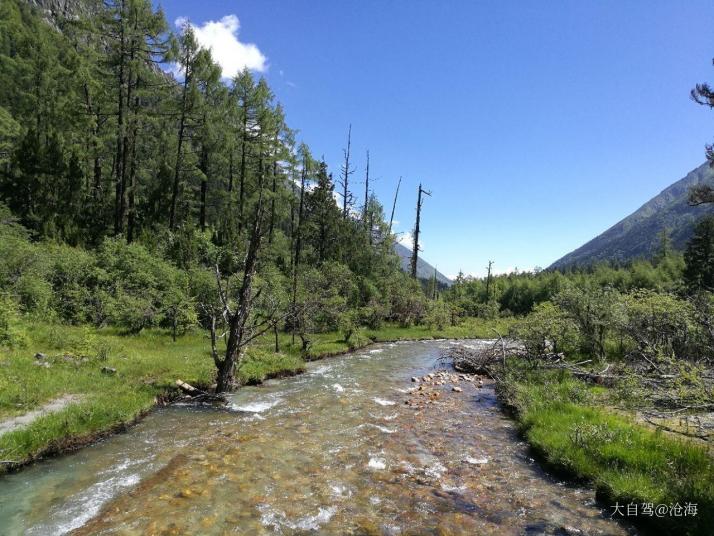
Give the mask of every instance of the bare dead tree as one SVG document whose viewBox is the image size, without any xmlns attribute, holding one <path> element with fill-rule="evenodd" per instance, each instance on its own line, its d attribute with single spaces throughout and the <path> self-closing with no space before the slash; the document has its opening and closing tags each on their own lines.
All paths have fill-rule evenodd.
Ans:
<svg viewBox="0 0 714 536">
<path fill-rule="evenodd" d="M 302 245 L 302 230 L 304 210 L 304 198 L 309 162 L 308 156 L 304 154 L 301 175 L 299 205 L 297 214 L 297 218 L 294 254 L 292 264 L 293 268 L 292 273 L 292 313 L 294 316 L 297 302 L 297 288 L 298 272 L 300 261 L 300 257 Z M 292 334 L 292 342 L 294 345 L 295 339 L 295 327 L 293 321 Z"/>
<path fill-rule="evenodd" d="M 369 198 L 369 185 L 370 179 L 369 175 L 370 165 L 370 158 L 369 149 L 366 152 L 366 159 L 365 182 L 364 200 L 363 209 L 363 224 L 367 225 L 367 218 Z"/>
<path fill-rule="evenodd" d="M 219 296 L 223 307 L 222 315 L 227 325 L 227 338 L 225 354 L 222 359 L 214 346 L 215 329 L 212 329 L 212 350 L 214 361 L 218 371 L 216 393 L 223 393 L 231 391 L 235 384 L 235 374 L 243 359 L 245 347 L 252 341 L 272 328 L 272 317 L 252 314 L 253 304 L 261 292 L 254 293 L 253 287 L 264 230 L 265 209 L 264 204 L 264 190 L 263 185 L 264 179 L 262 156 L 259 162 L 259 174 L 258 195 L 248 247 L 245 258 L 243 276 L 237 299 L 237 307 L 235 311 L 231 309 L 218 273 Z"/>
<path fill-rule="evenodd" d="M 420 224 L 420 218 L 423 201 L 422 194 L 431 196 L 431 192 L 427 191 L 423 189 L 420 182 L 418 190 L 418 195 L 416 211 L 416 218 L 413 236 L 413 251 L 411 261 L 411 275 L 415 280 L 417 277 L 417 270 L 419 246 Z"/>
<path fill-rule="evenodd" d="M 344 156 L 344 162 L 341 167 L 341 173 L 338 185 L 341 191 L 337 193 L 342 196 L 343 204 L 342 210 L 343 214 L 343 219 L 347 219 L 348 211 L 354 200 L 353 196 L 349 190 L 349 183 L 350 177 L 355 171 L 351 166 L 350 162 L 351 150 L 351 123 L 348 130 L 347 147 L 343 150 Z"/>
<path fill-rule="evenodd" d="M 488 263 L 487 272 L 486 289 L 486 293 L 487 301 L 490 300 L 490 287 L 492 279 L 492 269 L 493 261 L 489 260 Z"/>
<path fill-rule="evenodd" d="M 393 202 L 389 224 L 388 230 L 388 234 L 391 234 L 395 210 L 396 207 L 399 190 L 402 179 L 400 175 L 398 182 Z"/>
</svg>

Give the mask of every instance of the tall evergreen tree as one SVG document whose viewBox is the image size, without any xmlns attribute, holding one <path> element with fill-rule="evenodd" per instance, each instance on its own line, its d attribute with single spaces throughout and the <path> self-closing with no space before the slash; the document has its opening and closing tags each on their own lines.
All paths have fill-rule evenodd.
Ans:
<svg viewBox="0 0 714 536">
<path fill-rule="evenodd" d="M 684 275 L 685 280 L 689 288 L 694 291 L 703 290 L 714 291 L 714 217 L 710 216 L 703 219 L 696 226 L 693 237 L 688 244 L 684 255 L 686 264 Z"/>
</svg>

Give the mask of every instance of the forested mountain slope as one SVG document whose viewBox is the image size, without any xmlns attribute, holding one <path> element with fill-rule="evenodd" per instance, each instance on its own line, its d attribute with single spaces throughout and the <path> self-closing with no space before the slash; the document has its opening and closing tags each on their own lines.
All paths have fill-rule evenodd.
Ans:
<svg viewBox="0 0 714 536">
<path fill-rule="evenodd" d="M 449 286 L 454 283 L 449 278 L 440 272 L 432 265 L 420 257 L 419 256 L 417 266 L 417 278 L 424 280 L 431 280 L 436 272 L 436 279 L 440 285 Z M 400 243 L 396 242 L 394 245 L 394 249 L 397 255 L 399 256 L 402 269 L 406 272 L 410 271 L 412 251 L 408 248 Z"/>
<path fill-rule="evenodd" d="M 602 261 L 626 261 L 638 258 L 650 258 L 658 251 L 662 237 L 662 233 L 665 229 L 674 249 L 682 250 L 692 234 L 695 222 L 705 215 L 714 213 L 714 206 L 703 206 L 693 207 L 688 205 L 688 191 L 692 186 L 702 183 L 714 183 L 714 170 L 706 163 L 701 165 L 651 199 L 637 210 L 592 240 L 553 263 L 550 268 L 565 268 L 575 266 L 585 266 Z"/>
</svg>

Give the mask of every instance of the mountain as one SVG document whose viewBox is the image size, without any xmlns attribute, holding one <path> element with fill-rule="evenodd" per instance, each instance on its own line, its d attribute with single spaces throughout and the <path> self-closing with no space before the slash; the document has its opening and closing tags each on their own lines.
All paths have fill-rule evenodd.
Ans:
<svg viewBox="0 0 714 536">
<path fill-rule="evenodd" d="M 705 182 L 710 184 L 714 183 L 714 170 L 706 162 L 692 171 L 643 205 L 639 209 L 587 243 L 553 263 L 549 268 L 565 268 L 575 266 L 585 266 L 602 261 L 626 261 L 638 258 L 650 258 L 656 253 L 660 244 L 660 234 L 665 228 L 674 248 L 682 251 L 691 236 L 695 222 L 705 215 L 714 214 L 714 206 L 709 205 L 694 207 L 688 205 L 688 192 L 691 186 Z"/>
<path fill-rule="evenodd" d="M 395 242 L 394 249 L 400 259 L 402 269 L 406 272 L 410 272 L 411 268 L 411 262 L 412 250 L 397 242 Z M 434 276 L 435 268 L 420 257 L 418 257 L 417 268 L 417 277 L 420 279 L 429 280 Z M 436 277 L 440 285 L 449 286 L 453 285 L 453 281 L 440 272 L 436 271 Z"/>
</svg>

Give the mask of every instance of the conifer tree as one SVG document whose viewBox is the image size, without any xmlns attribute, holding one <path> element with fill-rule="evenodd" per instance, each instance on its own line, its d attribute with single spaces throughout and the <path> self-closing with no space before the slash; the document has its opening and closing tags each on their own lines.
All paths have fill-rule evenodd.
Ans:
<svg viewBox="0 0 714 536">
<path fill-rule="evenodd" d="M 703 290 L 714 291 L 714 217 L 710 216 L 701 220 L 696 226 L 693 237 L 688 244 L 684 255 L 686 264 L 684 272 L 684 278 L 690 290 L 695 291 Z"/>
</svg>

